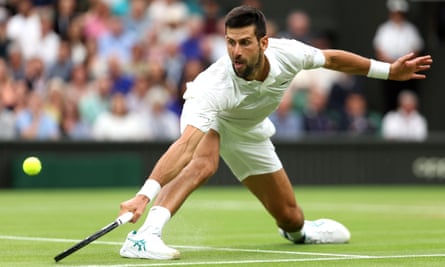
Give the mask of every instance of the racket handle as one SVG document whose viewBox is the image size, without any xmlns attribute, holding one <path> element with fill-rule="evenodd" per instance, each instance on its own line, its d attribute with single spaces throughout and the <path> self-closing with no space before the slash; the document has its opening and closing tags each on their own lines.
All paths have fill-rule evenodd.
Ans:
<svg viewBox="0 0 445 267">
<path fill-rule="evenodd" d="M 124 224 L 128 222 L 132 219 L 134 214 L 131 212 L 127 212 L 119 216 L 116 220 L 116 221 L 119 225 Z"/>
</svg>

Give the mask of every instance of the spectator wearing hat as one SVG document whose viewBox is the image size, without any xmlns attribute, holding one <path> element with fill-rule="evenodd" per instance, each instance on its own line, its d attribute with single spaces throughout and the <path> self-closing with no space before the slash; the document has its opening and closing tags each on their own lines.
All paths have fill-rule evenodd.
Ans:
<svg viewBox="0 0 445 267">
<path fill-rule="evenodd" d="M 405 0 L 387 0 L 388 16 L 388 20 L 379 26 L 374 37 L 373 43 L 377 60 L 381 61 L 392 62 L 401 56 L 411 52 L 418 54 L 422 51 L 424 44 L 423 39 L 416 26 L 407 19 L 407 13 L 409 9 L 409 3 Z M 417 91 L 417 86 L 415 80 L 412 80 L 404 82 L 383 81 L 383 93 L 385 95 L 384 112 L 397 108 L 397 97 L 400 92 L 405 89 L 409 89 L 415 92 Z"/>
</svg>

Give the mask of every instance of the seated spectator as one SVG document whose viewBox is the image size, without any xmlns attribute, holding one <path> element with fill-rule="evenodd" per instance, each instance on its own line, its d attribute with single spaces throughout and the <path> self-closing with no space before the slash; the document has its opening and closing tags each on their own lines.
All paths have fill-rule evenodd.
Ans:
<svg viewBox="0 0 445 267">
<path fill-rule="evenodd" d="M 416 94 L 410 91 L 402 91 L 399 95 L 398 99 L 399 105 L 397 110 L 388 112 L 383 118 L 382 127 L 382 134 L 385 139 L 398 140 L 404 140 L 421 141 L 427 138 L 427 121 L 418 111 L 418 99 Z"/>
<path fill-rule="evenodd" d="M 90 129 L 87 123 L 81 120 L 77 105 L 73 100 L 67 99 L 63 102 L 62 115 L 62 120 L 60 125 L 61 129 L 62 136 L 67 139 L 72 140 L 83 140 L 91 138 Z"/>
<path fill-rule="evenodd" d="M 108 110 L 110 98 L 111 98 L 111 79 L 107 76 L 102 76 L 95 80 L 95 90 L 90 91 L 79 100 L 79 110 L 82 120 L 86 122 L 90 126 L 92 126 L 99 115 L 104 112 Z"/>
<path fill-rule="evenodd" d="M 5 87 L 0 87 L 0 136 L 0 140 L 9 140 L 14 138 L 15 136 L 15 116 L 13 112 L 5 106 L 5 104 L 3 100 L 3 92 Z"/>
<path fill-rule="evenodd" d="M 64 92 L 65 97 L 77 103 L 78 103 L 81 98 L 86 95 L 90 92 L 94 90 L 93 85 L 94 82 L 89 79 L 87 71 L 86 66 L 82 64 L 77 64 L 79 65 L 74 66 L 71 72 L 70 81 L 66 85 Z"/>
<path fill-rule="evenodd" d="M 146 112 L 147 110 L 147 94 L 149 87 L 149 83 L 147 77 L 147 75 L 142 74 L 137 76 L 136 75 L 135 81 L 132 88 L 128 94 L 126 95 L 127 103 L 129 110 L 133 112 Z"/>
<path fill-rule="evenodd" d="M 6 30 L 8 18 L 8 14 L 7 10 L 3 7 L 0 7 L 0 58 L 6 59 L 7 58 L 8 48 L 12 41 L 7 35 L 7 28 Z"/>
<path fill-rule="evenodd" d="M 303 120 L 305 132 L 308 134 L 327 134 L 336 131 L 337 127 L 335 120 L 330 116 L 326 108 L 327 106 L 327 95 L 323 92 L 314 88 L 309 91 L 308 99 L 308 103 L 303 113 Z"/>
<path fill-rule="evenodd" d="M 74 66 L 73 62 L 71 58 L 71 49 L 70 44 L 66 41 L 61 41 L 58 50 L 57 57 L 54 63 L 49 66 L 47 76 L 48 79 L 57 78 L 63 79 L 66 82 L 70 80 L 72 70 Z"/>
<path fill-rule="evenodd" d="M 61 115 L 63 104 L 64 98 L 64 94 L 63 89 L 64 91 L 65 83 L 59 78 L 54 78 L 49 80 L 47 84 L 47 92 L 45 101 L 44 108 L 51 117 L 59 124 L 60 124 L 62 117 L 62 113 Z"/>
<path fill-rule="evenodd" d="M 130 6 L 130 11 L 124 16 L 122 18 L 125 31 L 130 33 L 139 38 L 144 38 L 146 34 L 149 30 L 151 26 L 150 22 L 148 19 L 146 11 L 147 10 L 148 2 L 144 0 L 133 0 L 129 2 Z"/>
<path fill-rule="evenodd" d="M 121 93 L 125 95 L 130 91 L 134 83 L 134 77 L 129 75 L 123 71 L 123 66 L 122 66 L 120 61 L 115 57 L 111 57 L 107 62 L 108 75 L 110 76 L 112 84 L 112 93 Z"/>
<path fill-rule="evenodd" d="M 172 141 L 179 137 L 180 133 L 180 128 L 179 119 L 177 115 L 172 111 L 167 108 L 167 104 L 170 100 L 169 92 L 161 88 L 151 88 L 148 92 L 146 98 L 148 102 L 149 109 L 148 116 L 148 127 L 151 133 L 150 140 L 161 141 Z"/>
<path fill-rule="evenodd" d="M 25 60 L 34 57 L 39 53 L 38 49 L 36 45 L 39 41 L 41 33 L 40 27 L 41 29 L 40 21 L 39 17 L 35 11 L 35 9 L 31 0 L 22 0 L 18 2 L 18 13 L 14 15 L 8 20 L 7 25 L 7 35 L 10 39 L 18 44 Z"/>
<path fill-rule="evenodd" d="M 16 124 L 17 131 L 20 138 L 30 140 L 55 140 L 59 138 L 60 134 L 59 127 L 56 121 L 48 114 L 44 108 L 44 101 L 41 95 L 37 92 L 31 92 L 27 99 L 27 106 L 24 110 L 20 111 L 17 115 Z"/>
<path fill-rule="evenodd" d="M 150 137 L 147 124 L 141 123 L 142 119 L 141 115 L 133 112 L 129 112 L 124 94 L 117 93 L 112 96 L 110 110 L 106 111 L 98 116 L 97 120 L 94 123 L 92 129 L 92 137 L 97 140 L 120 141 L 128 141 L 145 140 Z"/>
<path fill-rule="evenodd" d="M 66 39 L 69 43 L 71 48 L 71 59 L 75 65 L 85 63 L 87 56 L 87 50 L 85 36 L 82 31 L 82 17 L 78 17 L 69 24 L 69 26 Z"/>
<path fill-rule="evenodd" d="M 48 10 L 42 11 L 39 12 L 40 24 L 40 37 L 37 42 L 33 44 L 36 50 L 36 56 L 41 58 L 46 68 L 52 65 L 56 61 L 60 43 L 60 38 L 53 30 L 53 14 Z"/>
<path fill-rule="evenodd" d="M 21 49 L 18 44 L 13 42 L 8 46 L 7 57 L 9 71 L 11 74 L 13 79 L 16 80 L 23 80 L 25 77 L 25 64 Z"/>
<path fill-rule="evenodd" d="M 380 118 L 376 114 L 368 112 L 366 99 L 359 93 L 350 93 L 347 97 L 346 95 L 344 110 L 341 115 L 339 126 L 339 130 L 352 135 L 369 135 L 377 133 L 379 126 Z"/>
<path fill-rule="evenodd" d="M 72 0 L 57 0 L 56 3 L 55 13 L 54 20 L 54 31 L 63 39 L 67 39 L 70 25 L 76 18 L 78 15 L 76 12 L 76 2 L 78 1 Z"/>
<path fill-rule="evenodd" d="M 97 39 L 98 44 L 97 48 L 97 52 L 100 59 L 106 61 L 112 57 L 116 57 L 121 64 L 125 63 L 129 61 L 131 57 L 131 50 L 132 46 L 136 43 L 136 36 L 131 32 L 126 32 L 124 28 L 122 20 L 118 17 L 110 16 L 108 23 L 110 29 Z"/>
<path fill-rule="evenodd" d="M 275 135 L 272 138 L 279 141 L 297 141 L 299 137 L 301 137 L 303 130 L 303 125 L 302 116 L 297 112 L 293 110 L 292 105 L 292 99 L 284 97 L 278 108 L 275 112 L 271 114 L 270 119 L 273 123 L 275 125 L 276 131 Z"/>
</svg>

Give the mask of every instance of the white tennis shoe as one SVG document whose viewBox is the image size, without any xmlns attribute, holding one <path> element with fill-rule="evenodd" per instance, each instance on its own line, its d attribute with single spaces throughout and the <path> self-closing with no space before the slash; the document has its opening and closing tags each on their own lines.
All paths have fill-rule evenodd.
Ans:
<svg viewBox="0 0 445 267">
<path fill-rule="evenodd" d="M 279 228 L 279 233 L 285 238 L 295 243 L 318 244 L 326 244 L 345 243 L 349 242 L 351 235 L 349 231 L 345 226 L 338 222 L 330 219 L 320 219 L 313 221 L 308 221 L 306 220 L 302 231 L 304 236 L 302 240 L 293 240 L 291 236 L 286 232 Z"/>
<path fill-rule="evenodd" d="M 159 236 L 151 234 L 142 235 L 138 235 L 136 231 L 131 231 L 128 235 L 120 251 L 120 255 L 123 257 L 132 258 L 151 259 L 158 260 L 164 260 L 179 259 L 181 253 L 175 249 L 168 247 L 162 240 Z"/>
</svg>

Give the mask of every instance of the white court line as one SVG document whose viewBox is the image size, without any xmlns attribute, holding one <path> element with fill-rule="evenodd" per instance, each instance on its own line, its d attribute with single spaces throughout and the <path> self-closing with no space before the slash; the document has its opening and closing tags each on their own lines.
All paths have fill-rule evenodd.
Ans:
<svg viewBox="0 0 445 267">
<path fill-rule="evenodd" d="M 371 259 L 380 259 L 403 258 L 410 258 L 433 257 L 445 257 L 445 254 L 428 254 L 424 255 L 404 255 L 382 256 L 374 256 L 352 257 L 325 257 L 321 258 L 289 259 L 263 260 L 249 260 L 227 261 L 210 261 L 188 262 L 180 262 L 176 261 L 163 263 L 146 263 L 130 264 L 96 265 L 79 265 L 75 267 L 152 267 L 156 266 L 160 267 L 167 266 L 189 266 L 208 265 L 213 266 L 217 265 L 230 264 L 236 265 L 245 264 L 272 263 L 281 263 L 302 262 L 325 261 L 341 261 L 348 260 Z M 57 265 L 60 267 L 71 267 L 74 265 Z"/>
<path fill-rule="evenodd" d="M 364 259 L 392 259 L 415 258 L 445 257 L 445 254 L 429 254 L 407 255 L 369 256 L 371 255 L 355 255 L 339 254 L 306 252 L 284 251 L 249 249 L 224 248 L 200 246 L 176 246 L 174 247 L 196 250 L 209 250 L 232 251 L 263 253 L 286 254 L 320 256 L 331 256 L 329 257 L 305 258 L 277 259 L 263 260 L 212 261 L 183 262 L 181 261 L 172 261 L 160 263 L 149 263 L 127 264 L 121 264 L 83 265 L 75 265 L 78 267 L 128 267 L 175 266 L 188 266 L 234 264 L 232 265 L 263 263 L 275 263 L 298 262 L 327 261 L 357 260 Z M 81 240 L 68 239 L 52 238 L 32 237 L 14 236 L 0 235 L 0 239 L 8 240 L 49 242 L 70 243 L 77 242 Z M 121 245 L 121 242 L 96 241 L 95 244 L 116 245 Z M 66 266 L 66 267 L 74 265 L 57 265 L 60 267 Z"/>
<path fill-rule="evenodd" d="M 172 247 L 185 249 L 192 250 L 198 250 L 205 251 L 203 250 L 224 251 L 243 252 L 258 253 L 281 254 L 305 255 L 320 256 L 346 257 L 368 257 L 366 256 L 344 254 L 328 253 L 305 252 L 273 250 L 250 249 L 234 248 L 215 247 L 207 246 L 194 246 L 172 245 Z M 82 240 L 68 239 L 52 238 L 34 237 L 12 236 L 4 235 L 0 235 L 0 239 L 10 240 L 27 241 L 49 242 L 64 243 L 76 243 Z M 93 244 L 114 245 L 122 245 L 122 242 L 115 242 L 95 240 Z"/>
</svg>

